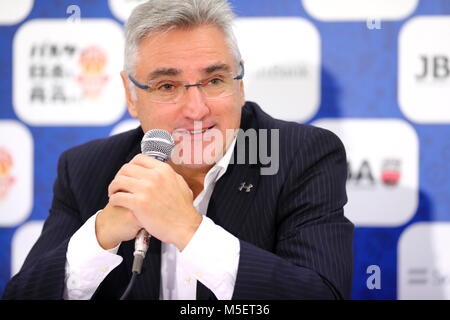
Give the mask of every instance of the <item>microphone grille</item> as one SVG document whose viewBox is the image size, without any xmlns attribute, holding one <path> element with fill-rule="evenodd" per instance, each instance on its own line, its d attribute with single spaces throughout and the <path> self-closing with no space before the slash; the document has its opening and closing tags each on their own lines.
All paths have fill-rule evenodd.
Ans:
<svg viewBox="0 0 450 320">
<path fill-rule="evenodd" d="M 141 142 L 141 150 L 143 154 L 153 157 L 165 162 L 170 156 L 175 144 L 171 135 L 168 131 L 159 129 L 153 129 L 146 132 Z"/>
</svg>

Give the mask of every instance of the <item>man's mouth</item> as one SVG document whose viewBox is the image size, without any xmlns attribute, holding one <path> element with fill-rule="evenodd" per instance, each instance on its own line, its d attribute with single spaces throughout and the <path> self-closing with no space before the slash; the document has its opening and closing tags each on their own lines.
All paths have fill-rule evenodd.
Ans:
<svg viewBox="0 0 450 320">
<path fill-rule="evenodd" d="M 206 132 L 214 127 L 214 125 L 212 126 L 200 129 L 194 128 L 197 130 L 190 129 L 192 128 L 186 129 L 177 129 L 176 132 L 183 134 L 189 133 L 191 135 L 195 135 L 202 134 Z"/>
</svg>

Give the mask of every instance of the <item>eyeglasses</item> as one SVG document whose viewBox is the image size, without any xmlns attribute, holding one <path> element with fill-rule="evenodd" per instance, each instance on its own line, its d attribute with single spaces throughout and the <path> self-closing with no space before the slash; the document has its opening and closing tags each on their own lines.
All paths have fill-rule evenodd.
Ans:
<svg viewBox="0 0 450 320">
<path fill-rule="evenodd" d="M 139 88 L 147 91 L 150 101 L 158 103 L 177 103 L 190 87 L 198 87 L 205 97 L 207 99 L 220 99 L 232 95 L 235 91 L 235 80 L 242 80 L 244 76 L 244 67 L 241 61 L 240 65 L 241 73 L 236 76 L 231 72 L 217 73 L 194 84 L 190 84 L 185 81 L 177 80 L 150 80 L 147 85 L 143 85 L 130 75 L 128 75 L 129 79 Z"/>
</svg>

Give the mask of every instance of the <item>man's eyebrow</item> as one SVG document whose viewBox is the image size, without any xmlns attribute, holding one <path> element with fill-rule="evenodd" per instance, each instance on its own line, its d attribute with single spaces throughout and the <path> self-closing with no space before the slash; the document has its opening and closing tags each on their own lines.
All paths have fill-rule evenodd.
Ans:
<svg viewBox="0 0 450 320">
<path fill-rule="evenodd" d="M 229 72 L 231 71 L 231 67 L 230 66 L 226 64 L 222 64 L 218 63 L 219 64 L 214 64 L 209 66 L 204 69 L 205 73 L 209 74 L 213 73 L 217 71 L 224 71 Z"/>
<path fill-rule="evenodd" d="M 163 76 L 177 76 L 181 74 L 182 73 L 179 69 L 173 68 L 161 68 L 153 71 L 147 76 L 147 80 L 153 80 Z M 222 71 L 229 72 L 231 71 L 231 67 L 227 64 L 223 63 L 219 63 L 208 66 L 202 70 L 206 73 L 209 74 L 213 73 L 217 71 Z"/>
<path fill-rule="evenodd" d="M 181 72 L 180 70 L 173 68 L 161 68 L 153 71 L 147 76 L 147 80 L 152 80 L 159 77 L 164 76 L 176 76 L 180 74 Z"/>
</svg>

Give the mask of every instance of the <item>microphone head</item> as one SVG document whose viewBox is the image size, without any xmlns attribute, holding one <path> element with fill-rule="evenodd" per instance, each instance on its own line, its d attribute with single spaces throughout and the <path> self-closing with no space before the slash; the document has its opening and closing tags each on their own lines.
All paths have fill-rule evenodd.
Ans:
<svg viewBox="0 0 450 320">
<path fill-rule="evenodd" d="M 173 139 L 171 135 L 168 131 L 159 129 L 153 129 L 146 132 L 141 142 L 141 149 L 142 153 L 148 156 L 152 157 L 161 161 L 166 162 L 170 157 L 175 144 Z"/>
</svg>

